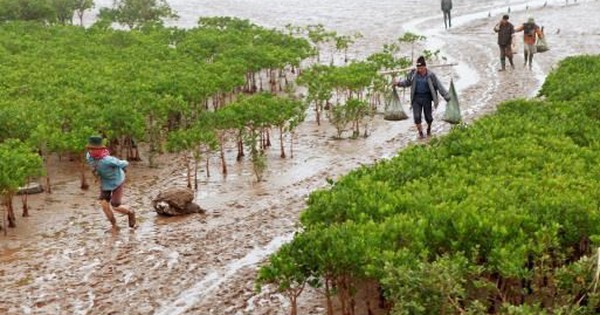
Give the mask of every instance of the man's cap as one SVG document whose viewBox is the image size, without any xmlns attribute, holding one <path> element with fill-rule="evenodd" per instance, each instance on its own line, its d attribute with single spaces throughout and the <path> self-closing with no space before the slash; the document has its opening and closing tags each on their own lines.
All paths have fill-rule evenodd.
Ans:
<svg viewBox="0 0 600 315">
<path fill-rule="evenodd" d="M 426 66 L 425 58 L 423 56 L 419 56 L 421 57 L 418 57 L 416 65 L 417 67 L 422 66 Z"/>
<path fill-rule="evenodd" d="M 509 15 L 505 14 L 506 15 L 503 15 L 502 19 L 505 20 L 509 20 Z"/>
<path fill-rule="evenodd" d="M 527 21 L 529 22 L 527 23 L 534 23 L 534 18 L 533 17 L 529 17 Z"/>
<path fill-rule="evenodd" d="M 86 148 L 91 149 L 100 149 L 105 148 L 105 145 L 103 143 L 103 138 L 100 136 L 90 136 L 88 139 L 88 143 L 86 146 Z"/>
</svg>

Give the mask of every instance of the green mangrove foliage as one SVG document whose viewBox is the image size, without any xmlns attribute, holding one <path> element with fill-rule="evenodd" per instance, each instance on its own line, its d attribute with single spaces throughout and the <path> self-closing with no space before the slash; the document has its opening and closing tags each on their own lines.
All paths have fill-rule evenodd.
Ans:
<svg viewBox="0 0 600 315">
<path fill-rule="evenodd" d="M 206 112 L 200 120 L 193 126 L 173 132 L 169 135 L 168 147 L 171 152 L 181 152 L 185 154 L 201 145 L 205 147 L 201 152 L 208 153 L 219 147 L 220 152 L 224 151 L 224 141 L 219 140 L 225 134 L 235 134 L 240 136 L 250 151 L 254 171 L 258 181 L 260 181 L 266 168 L 265 150 L 270 146 L 269 130 L 276 127 L 279 131 L 280 153 L 281 158 L 286 158 L 284 141 L 285 133 L 291 133 L 304 116 L 305 107 L 303 102 L 284 96 L 275 96 L 270 93 L 260 93 L 249 96 L 241 96 L 227 106 L 215 112 Z M 188 180 L 189 187 L 192 181 Z M 222 162 L 225 163 L 224 156 Z"/>
<path fill-rule="evenodd" d="M 289 38 L 273 30 L 266 30 L 246 22 L 223 19 L 222 23 L 226 28 L 217 30 L 213 27 L 197 28 L 189 30 L 157 29 L 149 32 L 87 29 L 67 26 L 55 26 L 49 27 L 34 23 L 14 22 L 3 24 L 0 41 L 2 65 L 0 69 L 2 76 L 0 118 L 16 128 L 2 128 L 0 141 L 10 138 L 28 140 L 32 129 L 42 121 L 60 134 L 71 132 L 75 125 L 82 125 L 95 130 L 103 130 L 111 141 L 129 137 L 147 141 L 156 146 L 155 150 L 159 151 L 166 134 L 175 124 L 191 125 L 200 114 L 212 105 L 222 106 L 227 99 L 222 95 L 231 95 L 244 85 L 247 72 L 252 70 L 257 77 L 261 68 L 277 69 L 297 63 L 308 55 L 309 47 L 300 40 Z M 265 56 L 277 52 L 257 67 L 254 59 L 244 59 L 244 55 Z M 189 47 L 204 47 L 207 40 L 214 41 L 214 51 L 193 50 Z M 38 121 L 28 112 L 46 115 Z M 17 122 L 12 117 L 28 117 Z"/>
<path fill-rule="evenodd" d="M 307 87 L 306 101 L 314 107 L 317 125 L 321 125 L 321 118 L 324 112 L 331 123 L 335 126 L 337 133 L 337 138 L 341 138 L 344 131 L 348 130 L 348 126 L 351 125 L 352 137 L 360 136 L 361 125 L 363 128 L 365 137 L 367 134 L 368 118 L 372 117 L 383 96 L 390 92 L 390 84 L 377 71 L 405 67 L 411 63 L 407 57 L 397 57 L 400 53 L 400 48 L 398 44 L 384 45 L 383 51 L 372 54 L 364 61 L 353 61 L 343 66 L 328 66 L 316 64 L 303 71 L 298 80 L 298 84 Z"/>
<path fill-rule="evenodd" d="M 257 285 L 274 284 L 275 289 L 298 302 L 299 288 L 309 285 L 337 298 L 347 314 L 355 314 L 357 284 L 366 279 L 378 283 L 390 314 L 472 314 L 491 313 L 514 314 L 597 314 L 600 304 L 598 269 L 600 238 L 600 114 L 600 90 L 595 82 L 600 80 L 600 56 L 568 57 L 549 75 L 540 92 L 546 100 L 512 100 L 501 105 L 496 114 L 483 118 L 469 126 L 458 125 L 447 136 L 434 139 L 427 145 L 414 145 L 403 151 L 396 157 L 354 170 L 328 187 L 311 193 L 307 207 L 301 216 L 301 232 L 259 271 Z"/>
<path fill-rule="evenodd" d="M 75 13 L 79 16 L 81 21 L 83 13 L 88 10 L 93 6 L 93 1 L 89 0 L 0 0 L 0 21 L 23 20 L 44 22 L 45 23 L 59 23 L 64 25 L 73 23 L 72 19 Z"/>
<path fill-rule="evenodd" d="M 398 38 L 398 42 L 401 43 L 410 43 L 411 47 L 411 64 L 415 59 L 414 52 L 416 44 L 421 41 L 425 41 L 427 37 L 409 32 L 405 33 L 404 33 L 402 37 Z"/>
<path fill-rule="evenodd" d="M 52 156 L 68 154 L 81 160 L 81 188 L 87 189 L 83 157 L 85 142 L 89 135 L 100 133 L 107 138 L 111 152 L 131 160 L 141 159 L 137 150 L 140 143 L 147 147 L 150 164 L 165 150 L 190 153 L 196 163 L 220 146 L 223 162 L 224 142 L 234 138 L 227 135 L 242 130 L 238 135 L 240 140 L 248 134 L 267 135 L 270 128 L 278 128 L 282 134 L 292 131 L 304 117 L 300 101 L 267 95 L 284 94 L 290 70 L 314 53 L 306 40 L 290 36 L 273 29 L 264 29 L 245 20 L 225 18 L 201 18 L 197 27 L 190 29 L 166 28 L 156 24 L 149 28 L 136 26 L 128 32 L 94 25 L 87 29 L 70 25 L 60 25 L 26 21 L 10 21 L 0 24 L 0 124 L 0 143 L 16 140 L 29 144 L 43 158 L 45 169 L 53 161 Z M 257 107 L 246 113 L 226 111 L 203 126 L 208 113 L 219 113 L 231 103 L 242 102 L 242 92 L 259 92 L 267 93 L 247 107 Z M 266 160 L 261 163 L 260 145 L 258 151 L 251 150 L 258 175 L 266 166 Z M 248 113 L 256 113 L 262 120 L 249 121 Z M 51 178 L 46 176 L 46 192 L 51 192 Z M 283 135 L 280 139 L 282 158 L 285 154 Z"/>
<path fill-rule="evenodd" d="M 102 8 L 99 13 L 100 23 L 105 23 L 105 19 L 112 22 L 127 26 L 130 29 L 136 29 L 145 26 L 156 24 L 162 24 L 164 19 L 177 19 L 178 17 L 176 13 L 171 9 L 166 0 L 115 0 L 112 8 Z"/>
<path fill-rule="evenodd" d="M 83 26 L 83 16 L 85 12 L 90 10 L 95 5 L 93 0 L 0 0 L 0 21 L 14 21 L 18 20 L 35 21 L 51 24 L 63 24 L 61 25 L 73 24 L 73 17 L 77 16 L 79 20 L 79 25 Z M 164 19 L 176 19 L 177 15 L 173 12 L 168 4 L 165 0 L 115 0 L 112 8 L 100 8 L 99 19 L 96 25 L 101 25 L 108 28 L 112 23 L 116 23 L 126 26 L 131 29 L 154 25 L 162 23 Z"/>
<path fill-rule="evenodd" d="M 40 156 L 31 150 L 30 146 L 16 139 L 11 139 L 4 142 L 0 143 L 0 159 L 3 163 L 0 163 L 0 196 L 2 199 L 2 204 L 5 209 L 3 215 L 3 226 L 6 236 L 6 227 L 16 227 L 16 217 L 14 211 L 12 200 L 20 187 L 28 183 L 30 178 L 34 178 L 41 175 L 42 163 Z M 28 211 L 26 203 L 24 203 L 23 216 L 28 216 Z"/>
</svg>

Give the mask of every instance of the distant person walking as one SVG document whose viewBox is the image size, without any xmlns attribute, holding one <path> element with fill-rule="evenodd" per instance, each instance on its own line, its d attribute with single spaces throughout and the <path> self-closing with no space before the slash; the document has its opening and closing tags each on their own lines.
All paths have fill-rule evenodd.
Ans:
<svg viewBox="0 0 600 315">
<path fill-rule="evenodd" d="M 500 59 L 501 67 L 499 71 L 506 71 L 506 59 L 508 59 L 510 64 L 511 68 L 514 69 L 513 57 L 512 46 L 512 36 L 515 31 L 514 27 L 509 21 L 509 15 L 504 15 L 501 20 L 495 25 L 494 30 L 498 35 L 498 43 L 500 51 Z"/>
<path fill-rule="evenodd" d="M 398 82 L 394 81 L 392 84 L 399 87 L 411 87 L 411 104 L 413 112 L 413 119 L 418 131 L 419 138 L 425 138 L 422 126 L 422 113 L 424 114 L 427 125 L 427 136 L 431 136 L 431 128 L 433 120 L 432 110 L 432 101 L 434 107 L 437 108 L 439 102 L 438 91 L 446 101 L 450 101 L 450 95 L 439 80 L 435 74 L 427 69 L 425 59 L 422 55 L 417 60 L 416 69 L 411 70 L 407 75 L 406 79 Z"/>
<path fill-rule="evenodd" d="M 127 206 L 121 204 L 122 200 L 125 180 L 125 170 L 128 165 L 127 160 L 121 160 L 110 155 L 108 149 L 104 146 L 102 137 L 98 136 L 91 136 L 88 140 L 86 159 L 88 164 L 92 169 L 94 174 L 101 182 L 101 189 L 99 197 L 99 202 L 104 213 L 114 229 L 118 229 L 113 211 L 128 215 L 128 226 L 134 228 L 136 224 L 135 212 Z"/>
<path fill-rule="evenodd" d="M 533 57 L 536 52 L 536 48 L 535 46 L 537 38 L 542 38 L 544 37 L 543 33 L 540 28 L 535 22 L 533 17 L 529 17 L 527 22 L 515 28 L 516 32 L 524 31 L 524 67 L 528 66 L 530 71 L 532 69 L 532 65 Z"/>
<path fill-rule="evenodd" d="M 452 26 L 451 25 L 451 16 L 452 4 L 452 0 L 441 0 L 441 10 L 443 11 L 445 28 L 447 29 Z"/>
</svg>

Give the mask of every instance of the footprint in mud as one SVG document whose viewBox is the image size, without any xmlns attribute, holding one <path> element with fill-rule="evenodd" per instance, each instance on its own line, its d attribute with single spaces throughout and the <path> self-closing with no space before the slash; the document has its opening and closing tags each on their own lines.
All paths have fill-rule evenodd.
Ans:
<svg viewBox="0 0 600 315">
<path fill-rule="evenodd" d="M 119 255 L 116 259 L 118 265 L 125 265 L 131 262 L 131 257 L 126 254 L 122 253 L 124 254 L 119 254 Z"/>
</svg>

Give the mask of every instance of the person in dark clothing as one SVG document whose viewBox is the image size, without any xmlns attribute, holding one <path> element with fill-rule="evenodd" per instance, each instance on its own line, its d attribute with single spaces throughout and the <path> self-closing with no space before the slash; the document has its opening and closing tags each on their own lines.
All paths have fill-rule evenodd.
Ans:
<svg viewBox="0 0 600 315">
<path fill-rule="evenodd" d="M 407 75 L 406 79 L 398 82 L 394 81 L 392 84 L 399 87 L 411 87 L 411 104 L 413 112 L 413 119 L 418 131 L 419 138 L 425 138 L 421 124 L 422 120 L 422 113 L 424 114 L 427 125 L 427 136 L 431 136 L 431 128 L 433 120 L 432 109 L 432 103 L 436 109 L 439 103 L 438 92 L 448 102 L 450 99 L 450 95 L 446 89 L 441 83 L 435 74 L 427 69 L 425 59 L 422 55 L 417 60 L 416 69 L 411 70 Z"/>
<path fill-rule="evenodd" d="M 451 27 L 451 16 L 452 4 L 452 0 L 441 0 L 441 10 L 443 11 L 445 28 L 447 29 L 447 28 Z"/>
<path fill-rule="evenodd" d="M 499 71 L 506 71 L 506 59 L 508 59 L 510 64 L 511 68 L 514 69 L 512 46 L 512 36 L 515 31 L 514 27 L 509 21 L 509 15 L 504 15 L 499 23 L 495 24 L 494 30 L 498 35 L 498 43 L 500 51 L 500 57 L 501 67 Z"/>
</svg>

